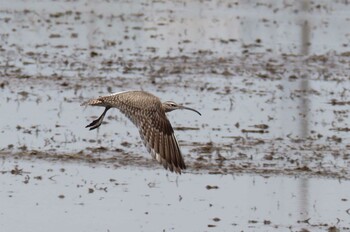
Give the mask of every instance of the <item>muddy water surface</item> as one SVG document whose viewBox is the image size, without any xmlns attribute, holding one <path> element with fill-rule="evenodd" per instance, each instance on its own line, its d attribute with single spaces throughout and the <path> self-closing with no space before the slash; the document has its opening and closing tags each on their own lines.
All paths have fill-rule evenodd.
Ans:
<svg viewBox="0 0 350 232">
<path fill-rule="evenodd" d="M 215 175 L 189 174 L 178 176 L 172 174 L 164 175 L 164 171 L 134 168 L 119 168 L 81 165 L 69 163 L 26 162 L 7 159 L 2 164 L 0 200 L 1 198 L 0 223 L 4 231 L 58 231 L 67 230 L 90 231 L 118 231 L 122 230 L 135 231 L 247 231 L 298 231 L 302 230 L 321 231 L 339 229 L 343 231 L 349 230 L 349 182 L 320 178 L 267 177 L 252 175 Z"/>
<path fill-rule="evenodd" d="M 350 176 L 349 73 L 350 55 L 349 51 L 348 4 L 342 1 L 258 2 L 207 1 L 201 3 L 193 1 L 143 1 L 138 4 L 128 1 L 112 2 L 64 1 L 35 1 L 30 4 L 18 1 L 4 1 L 0 8 L 1 31 L 0 36 L 0 151 L 1 162 L 0 225 L 8 231 L 16 230 L 47 231 L 77 230 L 88 231 L 115 231 L 120 229 L 132 231 L 216 231 L 250 230 L 254 231 L 349 230 L 349 181 Z M 143 146 L 136 128 L 116 110 L 109 111 L 104 124 L 97 131 L 89 131 L 84 127 L 102 113 L 103 109 L 80 107 L 82 102 L 92 97 L 130 89 L 142 89 L 153 93 L 163 100 L 173 100 L 197 109 L 202 113 L 201 117 L 191 112 L 175 111 L 168 115 L 180 144 L 188 168 L 182 176 L 170 174 L 154 161 Z"/>
</svg>

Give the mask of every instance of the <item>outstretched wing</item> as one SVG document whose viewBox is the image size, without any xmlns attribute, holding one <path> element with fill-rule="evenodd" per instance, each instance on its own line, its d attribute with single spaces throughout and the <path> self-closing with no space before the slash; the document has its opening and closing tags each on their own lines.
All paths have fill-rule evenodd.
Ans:
<svg viewBox="0 0 350 232">
<path fill-rule="evenodd" d="M 144 143 L 148 150 L 155 159 L 164 166 L 165 169 L 169 168 L 170 171 L 174 171 L 177 173 L 181 173 L 181 169 L 185 169 L 186 168 L 181 152 L 172 127 L 164 112 L 158 111 L 153 111 L 141 122 L 139 126 L 139 131 L 142 139 Z"/>
<path fill-rule="evenodd" d="M 186 168 L 178 143 L 174 135 L 173 129 L 168 119 L 165 114 L 162 104 L 158 98 L 151 94 L 141 91 L 128 91 L 98 98 L 99 99 L 93 99 L 84 104 L 117 108 L 125 115 L 138 127 L 140 135 L 144 143 L 148 150 L 155 159 L 164 166 L 164 168 L 177 173 L 181 173 L 181 170 Z M 93 126 L 101 124 L 105 111 L 104 114 L 98 119 L 93 122 Z"/>
<path fill-rule="evenodd" d="M 186 168 L 178 143 L 174 134 L 174 131 L 164 111 L 156 107 L 151 107 L 141 110 L 131 115 L 121 110 L 124 114 L 128 116 L 131 121 L 138 127 L 141 138 L 148 151 L 159 163 L 163 165 L 165 169 L 168 169 L 173 172 L 174 171 L 177 173 L 181 173 L 181 170 Z"/>
</svg>

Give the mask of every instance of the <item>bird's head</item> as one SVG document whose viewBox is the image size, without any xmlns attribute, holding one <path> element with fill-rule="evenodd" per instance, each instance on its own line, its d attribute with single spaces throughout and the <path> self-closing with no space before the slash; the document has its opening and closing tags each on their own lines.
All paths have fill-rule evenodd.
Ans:
<svg viewBox="0 0 350 232">
<path fill-rule="evenodd" d="M 174 110 L 180 109 L 184 109 L 193 111 L 199 114 L 200 116 L 201 114 L 201 113 L 194 109 L 181 105 L 178 104 L 172 101 L 165 101 L 167 102 L 163 102 L 162 105 L 165 111 L 166 112 L 170 112 Z"/>
</svg>

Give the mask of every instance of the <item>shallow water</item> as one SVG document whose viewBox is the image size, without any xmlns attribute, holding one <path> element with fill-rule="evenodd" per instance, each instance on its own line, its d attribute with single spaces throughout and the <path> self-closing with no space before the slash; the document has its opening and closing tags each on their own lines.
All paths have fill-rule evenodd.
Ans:
<svg viewBox="0 0 350 232">
<path fill-rule="evenodd" d="M 348 128 L 349 128 L 346 96 L 348 91 L 345 87 L 346 80 L 333 81 L 321 79 L 310 80 L 308 94 L 304 92 L 300 86 L 303 80 L 286 79 L 256 79 L 245 77 L 231 77 L 199 78 L 194 84 L 188 81 L 184 84 L 161 79 L 156 85 L 149 81 L 141 80 L 131 83 L 128 78 L 120 78 L 106 82 L 91 80 L 87 82 L 69 79 L 65 80 L 30 79 L 9 79 L 2 90 L 1 101 L 3 113 L 6 118 L 1 127 L 2 138 L 0 142 L 3 154 L 11 153 L 31 155 L 31 151 L 45 153 L 45 157 L 54 157 L 58 154 L 74 154 L 83 160 L 87 157 L 96 157 L 102 160 L 111 157 L 132 159 L 127 164 L 148 165 L 153 162 L 144 162 L 140 164 L 125 154 L 130 154 L 138 160 L 144 160 L 149 157 L 140 139 L 136 128 L 122 115 L 116 110 L 108 112 L 105 124 L 95 131 L 89 131 L 84 127 L 94 118 L 102 113 L 103 108 L 81 107 L 80 103 L 91 97 L 107 93 L 105 83 L 115 86 L 122 82 L 122 87 L 113 87 L 115 93 L 124 89 L 137 89 L 141 82 L 142 88 L 154 93 L 165 100 L 175 100 L 197 109 L 202 113 L 201 117 L 189 111 L 177 111 L 167 114 L 174 127 L 187 162 L 192 163 L 189 170 L 203 170 L 225 173 L 240 171 L 257 172 L 298 172 L 304 170 L 306 174 L 327 175 L 349 178 Z M 301 109 L 301 104 L 304 100 L 308 102 L 305 112 Z M 346 104 L 332 104 L 332 100 Z M 307 132 L 304 136 L 302 128 L 306 128 Z"/>
<path fill-rule="evenodd" d="M 305 229 L 315 231 L 349 230 L 349 182 L 350 177 L 349 98 L 349 4 L 345 1 L 282 1 L 245 1 L 241 2 L 223 1 L 142 1 L 137 4 L 131 1 L 72 1 L 32 1 L 30 5 L 23 1 L 2 1 L 0 8 L 0 156 L 2 160 L 0 168 L 0 226 L 7 231 L 60 231 L 64 230 L 95 231 L 114 231 L 122 229 L 129 231 L 239 231 L 299 231 Z M 153 93 L 163 100 L 173 100 L 199 110 L 202 116 L 185 111 L 175 111 L 168 114 L 180 144 L 188 168 L 181 177 L 168 173 L 147 154 L 135 127 L 116 110 L 109 110 L 104 124 L 98 130 L 89 131 L 84 127 L 103 112 L 103 108 L 81 107 L 81 103 L 92 97 L 132 89 L 142 89 Z"/>
<path fill-rule="evenodd" d="M 248 175 L 198 175 L 188 174 L 179 176 L 155 170 L 122 168 L 115 169 L 110 167 L 40 162 L 33 163 L 6 159 L 2 163 L 0 199 L 2 206 L 0 210 L 0 226 L 5 231 L 61 231 L 65 230 L 94 231 L 224 231 L 299 231 L 303 229 L 314 231 L 323 231 L 334 228 L 344 231 L 349 230 L 350 217 L 349 212 L 350 182 L 319 178 L 267 177 Z"/>
</svg>

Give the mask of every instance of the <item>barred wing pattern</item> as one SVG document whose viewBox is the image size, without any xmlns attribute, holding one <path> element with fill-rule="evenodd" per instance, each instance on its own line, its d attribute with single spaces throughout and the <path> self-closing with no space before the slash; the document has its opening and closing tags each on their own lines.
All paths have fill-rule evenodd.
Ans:
<svg viewBox="0 0 350 232">
<path fill-rule="evenodd" d="M 138 127 L 141 138 L 148 151 L 164 168 L 177 173 L 181 173 L 181 170 L 186 168 L 181 152 L 172 127 L 164 111 L 160 110 L 162 106 L 160 101 L 156 101 L 152 104 L 143 105 L 142 109 L 136 105 L 132 106 L 124 102 L 123 95 L 118 96 L 119 103 L 119 110 L 124 114 Z"/>
<path fill-rule="evenodd" d="M 92 99 L 87 102 L 83 103 L 83 105 L 88 105 L 103 106 L 107 108 L 102 115 L 88 126 L 94 129 L 100 126 L 106 112 L 110 107 L 114 107 L 120 110 L 125 115 L 138 127 L 141 138 L 148 151 L 164 168 L 177 173 L 181 173 L 181 170 L 186 168 L 181 152 L 172 127 L 166 115 L 161 102 L 159 98 L 149 93 L 142 91 L 127 91 L 97 98 L 98 99 Z"/>
</svg>

